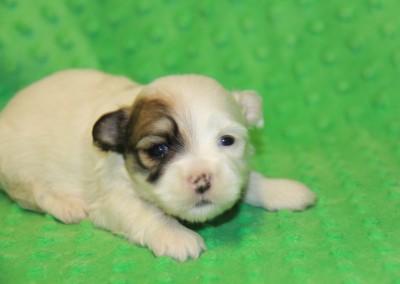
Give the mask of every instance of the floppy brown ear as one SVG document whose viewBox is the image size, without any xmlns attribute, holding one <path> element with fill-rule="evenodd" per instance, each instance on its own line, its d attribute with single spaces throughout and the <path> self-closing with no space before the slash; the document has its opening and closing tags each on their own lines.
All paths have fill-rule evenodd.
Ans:
<svg viewBox="0 0 400 284">
<path fill-rule="evenodd" d="M 111 151 L 119 153 L 124 153 L 126 146 L 126 134 L 128 126 L 130 115 L 130 110 L 127 108 L 123 108 L 116 111 L 109 113 L 105 114 L 98 119 L 93 128 L 92 133 L 93 141 L 95 146 L 99 147 L 102 151 Z"/>
<path fill-rule="evenodd" d="M 262 128 L 264 125 L 263 112 L 262 103 L 262 99 L 260 95 L 256 91 L 250 90 L 245 90 L 241 91 L 233 91 L 232 93 L 238 103 L 241 107 L 246 120 L 247 127 L 253 127 Z"/>
</svg>

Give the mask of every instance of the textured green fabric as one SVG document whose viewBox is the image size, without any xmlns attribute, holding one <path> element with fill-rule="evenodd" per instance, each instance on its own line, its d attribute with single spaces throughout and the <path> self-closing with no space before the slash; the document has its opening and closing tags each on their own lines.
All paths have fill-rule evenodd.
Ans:
<svg viewBox="0 0 400 284">
<path fill-rule="evenodd" d="M 264 99 L 266 128 L 251 133 L 257 153 L 253 159 L 254 168 L 269 176 L 294 178 L 307 183 L 319 196 L 318 205 L 304 212 L 268 212 L 245 205 L 239 205 L 218 220 L 194 227 L 205 239 L 208 249 L 200 258 L 182 264 L 167 258 L 155 258 L 149 250 L 132 245 L 122 238 L 95 228 L 87 220 L 78 225 L 63 225 L 49 216 L 24 211 L 0 192 L 0 283 L 400 283 L 400 79 L 400 2 L 396 0 L 338 0 L 334 1 L 316 0 L 230 0 L 187 1 L 183 0 L 87 1 L 0 0 L 0 108 L 20 88 L 54 71 L 74 67 L 88 67 L 125 75 L 144 83 L 162 75 L 174 73 L 199 73 L 215 77 L 228 88 L 259 90 Z"/>
</svg>

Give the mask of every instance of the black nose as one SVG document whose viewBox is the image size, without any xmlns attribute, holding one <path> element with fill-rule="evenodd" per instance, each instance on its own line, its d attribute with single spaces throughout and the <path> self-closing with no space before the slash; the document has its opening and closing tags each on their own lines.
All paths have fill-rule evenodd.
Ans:
<svg viewBox="0 0 400 284">
<path fill-rule="evenodd" d="M 196 190 L 197 193 L 202 194 L 210 189 L 211 185 L 212 184 L 208 183 L 207 184 L 197 187 Z"/>
<path fill-rule="evenodd" d="M 196 193 L 201 194 L 205 193 L 207 191 L 211 188 L 211 179 L 210 175 L 204 173 L 197 176 L 193 176 L 189 178 L 189 182 L 192 186 L 196 192 Z"/>
</svg>

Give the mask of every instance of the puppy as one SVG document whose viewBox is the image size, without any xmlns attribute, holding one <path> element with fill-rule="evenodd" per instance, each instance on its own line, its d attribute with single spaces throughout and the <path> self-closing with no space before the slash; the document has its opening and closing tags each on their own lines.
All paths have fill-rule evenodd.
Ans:
<svg viewBox="0 0 400 284">
<path fill-rule="evenodd" d="M 20 91 L 8 104 L 0 115 L 0 185 L 10 197 L 25 209 L 48 213 L 64 223 L 76 223 L 85 218 L 89 219 L 97 226 L 124 236 L 132 242 L 148 247 L 158 256 L 168 256 L 181 261 L 198 257 L 206 248 L 203 239 L 196 233 L 183 226 L 178 220 L 201 222 L 211 219 L 232 207 L 238 200 L 270 210 L 302 210 L 314 203 L 316 197 L 306 186 L 295 181 L 270 179 L 249 170 L 249 160 L 251 149 L 248 139 L 248 127 L 263 127 L 261 100 L 255 91 L 228 91 L 213 79 L 197 75 L 179 75 L 163 77 L 145 86 L 140 85 L 124 77 L 114 76 L 91 70 L 70 70 L 54 74 Z"/>
</svg>

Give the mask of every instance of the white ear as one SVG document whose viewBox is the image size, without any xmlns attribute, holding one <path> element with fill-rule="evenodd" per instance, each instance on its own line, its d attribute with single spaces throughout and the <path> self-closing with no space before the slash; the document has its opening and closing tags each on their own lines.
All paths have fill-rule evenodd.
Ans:
<svg viewBox="0 0 400 284">
<path fill-rule="evenodd" d="M 238 103 L 241 107 L 246 120 L 246 124 L 250 127 L 253 126 L 260 128 L 264 126 L 263 112 L 262 105 L 262 99 L 260 95 L 256 91 L 250 90 L 244 90 L 242 91 L 233 91 L 232 93 Z"/>
</svg>

